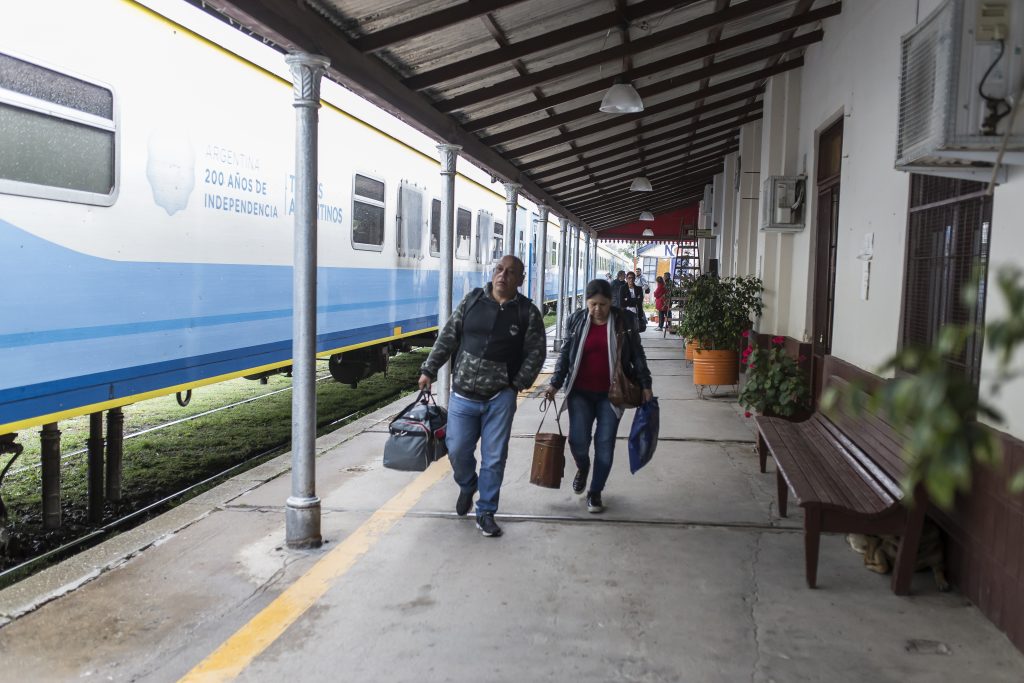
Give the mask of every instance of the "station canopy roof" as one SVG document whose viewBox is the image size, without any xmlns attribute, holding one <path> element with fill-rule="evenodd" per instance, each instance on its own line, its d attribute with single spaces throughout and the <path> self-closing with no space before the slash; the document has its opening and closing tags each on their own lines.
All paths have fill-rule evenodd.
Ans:
<svg viewBox="0 0 1024 683">
<path fill-rule="evenodd" d="M 521 183 L 526 196 L 549 205 L 554 213 L 601 233 L 634 223 L 642 210 L 662 216 L 696 204 L 728 153 L 738 150 L 740 126 L 760 119 L 766 78 L 802 66 L 804 49 L 823 38 L 822 21 L 841 12 L 839 0 L 289 0 L 190 0 L 284 51 L 299 50 L 326 55 L 332 61 L 328 76 L 439 141 L 463 146 L 462 154 L 501 180 Z M 604 94 L 614 83 L 632 83 L 644 103 L 643 113 L 609 114 L 598 111 Z M 651 180 L 653 192 L 631 192 L 628 185 L 640 174 Z"/>
</svg>

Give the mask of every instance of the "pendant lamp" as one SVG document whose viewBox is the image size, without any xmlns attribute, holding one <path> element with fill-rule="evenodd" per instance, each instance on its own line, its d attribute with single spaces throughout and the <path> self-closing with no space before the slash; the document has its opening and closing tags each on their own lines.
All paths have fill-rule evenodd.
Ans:
<svg viewBox="0 0 1024 683">
<path fill-rule="evenodd" d="M 601 112 L 617 114 L 636 113 L 644 111 L 644 106 L 641 98 L 631 84 L 625 83 L 615 83 L 608 89 L 603 98 L 600 107 Z"/>
<path fill-rule="evenodd" d="M 643 176 L 637 176 L 632 182 L 629 189 L 630 191 L 639 192 L 651 192 L 653 189 L 649 180 Z"/>
<path fill-rule="evenodd" d="M 642 233 L 642 236 L 647 237 L 653 237 L 655 234 L 652 228 L 645 228 Z"/>
<path fill-rule="evenodd" d="M 648 211 L 642 211 L 639 217 L 639 221 L 654 221 L 655 219 L 654 215 Z"/>
</svg>

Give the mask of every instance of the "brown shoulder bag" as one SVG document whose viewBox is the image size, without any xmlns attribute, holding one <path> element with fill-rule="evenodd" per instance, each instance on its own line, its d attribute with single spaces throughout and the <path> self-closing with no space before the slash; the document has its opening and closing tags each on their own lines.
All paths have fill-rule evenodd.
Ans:
<svg viewBox="0 0 1024 683">
<path fill-rule="evenodd" d="M 558 412 L 556 406 L 556 423 L 558 427 L 558 433 L 542 433 L 541 429 L 548 410 L 555 402 L 543 399 L 540 409 L 543 415 L 536 434 L 532 466 L 531 470 L 530 483 L 538 486 L 559 489 L 565 466 L 565 450 L 566 438 L 562 432 Z"/>
</svg>

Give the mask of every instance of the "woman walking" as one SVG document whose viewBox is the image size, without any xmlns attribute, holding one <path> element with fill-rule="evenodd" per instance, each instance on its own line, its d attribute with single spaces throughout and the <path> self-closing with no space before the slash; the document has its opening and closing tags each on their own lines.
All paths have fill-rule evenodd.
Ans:
<svg viewBox="0 0 1024 683">
<path fill-rule="evenodd" d="M 668 313 L 670 305 L 670 301 L 667 287 L 665 285 L 665 281 L 661 275 L 656 278 L 657 285 L 653 293 L 656 309 L 658 313 L 658 330 L 662 330 L 668 321 Z"/>
<path fill-rule="evenodd" d="M 594 443 L 594 471 L 587 497 L 588 512 L 595 513 L 603 512 L 602 493 L 612 466 L 617 428 L 624 410 L 610 403 L 608 395 L 617 357 L 621 359 L 622 372 L 642 387 L 644 403 L 653 398 L 651 376 L 639 335 L 636 316 L 611 305 L 611 286 L 600 278 L 588 283 L 585 294 L 586 308 L 573 314 L 566 323 L 567 331 L 555 369 L 545 393 L 546 398 L 553 400 L 557 391 L 564 386 L 569 416 L 569 446 L 578 469 L 573 481 L 573 491 L 579 495 L 585 490 L 591 467 L 589 452 L 592 439 Z"/>
</svg>

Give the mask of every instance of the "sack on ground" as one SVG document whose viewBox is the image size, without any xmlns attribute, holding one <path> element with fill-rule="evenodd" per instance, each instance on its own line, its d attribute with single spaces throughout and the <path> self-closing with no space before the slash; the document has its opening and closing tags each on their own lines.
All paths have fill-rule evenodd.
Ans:
<svg viewBox="0 0 1024 683">
<path fill-rule="evenodd" d="M 660 411 L 657 399 L 653 399 L 640 405 L 635 412 L 628 442 L 628 447 L 631 473 L 634 474 L 652 459 L 657 446 L 660 422 Z"/>
<path fill-rule="evenodd" d="M 541 410 L 544 414 L 535 437 L 533 460 L 531 470 L 530 483 L 539 486 L 547 488 L 559 488 L 564 473 L 565 463 L 564 455 L 566 439 L 562 432 L 556 408 L 556 421 L 559 433 L 541 433 L 541 429 L 548 409 L 554 403 L 544 400 L 541 405 Z"/>
<path fill-rule="evenodd" d="M 392 421 L 389 426 L 390 435 L 385 446 L 383 463 L 386 468 L 404 471 L 424 471 L 430 463 L 448 454 L 444 439 L 447 419 L 447 410 L 436 405 L 428 390 L 420 393 L 416 400 L 402 411 Z"/>
</svg>

